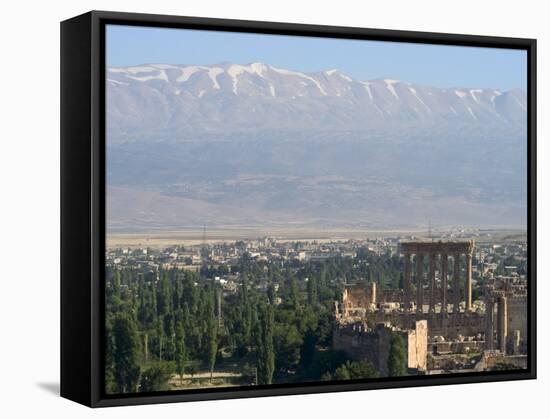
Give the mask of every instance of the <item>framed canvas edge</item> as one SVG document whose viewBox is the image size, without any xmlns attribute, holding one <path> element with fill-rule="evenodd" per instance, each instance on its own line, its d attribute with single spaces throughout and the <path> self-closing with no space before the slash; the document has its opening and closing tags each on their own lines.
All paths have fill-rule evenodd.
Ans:
<svg viewBox="0 0 550 419">
<path fill-rule="evenodd" d="M 536 379 L 536 182 L 536 39 L 517 38 L 360 28 L 272 22 L 253 21 L 98 11 L 93 11 L 84 15 L 91 20 L 91 46 L 90 87 L 91 107 L 90 124 L 91 186 L 91 219 L 89 225 L 91 232 L 91 276 L 89 285 L 91 302 L 90 349 L 90 393 L 89 406 L 98 407 L 223 399 L 275 396 L 412 387 Z M 104 160 L 105 130 L 104 112 L 105 84 L 103 71 L 105 66 L 104 35 L 103 26 L 108 23 L 147 26 L 179 27 L 214 30 L 326 37 L 336 37 L 401 42 L 442 44 L 527 50 L 528 94 L 528 163 L 528 270 L 529 274 L 528 313 L 529 331 L 528 370 L 514 373 L 508 372 L 473 374 L 392 378 L 385 380 L 338 383 L 304 383 L 293 385 L 231 389 L 218 389 L 214 391 L 177 391 L 146 395 L 137 394 L 109 396 L 104 394 L 103 351 L 104 321 L 102 321 L 105 236 L 105 164 Z"/>
</svg>

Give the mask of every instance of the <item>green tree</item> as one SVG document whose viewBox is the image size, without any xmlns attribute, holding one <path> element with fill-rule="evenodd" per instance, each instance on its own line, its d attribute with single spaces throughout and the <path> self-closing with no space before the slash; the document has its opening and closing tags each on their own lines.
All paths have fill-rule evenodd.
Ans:
<svg viewBox="0 0 550 419">
<path fill-rule="evenodd" d="M 164 323 L 162 315 L 157 317 L 156 332 L 157 337 L 158 355 L 158 360 L 162 360 L 163 355 L 163 351 L 164 329 Z"/>
<path fill-rule="evenodd" d="M 300 366 L 308 370 L 311 365 L 315 352 L 315 348 L 317 340 L 316 336 L 314 334 L 310 329 L 305 334 L 303 338 L 303 344 L 301 348 L 300 357 Z"/>
<path fill-rule="evenodd" d="M 252 304 L 250 300 L 248 288 L 248 283 L 247 276 L 243 274 L 243 277 L 240 289 L 239 300 L 239 306 L 241 314 L 240 325 L 241 332 L 243 343 L 242 341 L 243 346 L 249 346 L 251 342 L 253 309 Z"/>
<path fill-rule="evenodd" d="M 332 372 L 339 366 L 343 364 L 349 359 L 346 353 L 342 351 L 325 350 L 315 352 L 314 356 L 306 375 L 308 379 L 317 380 L 319 379 L 324 380 L 332 380 Z"/>
<path fill-rule="evenodd" d="M 157 306 L 158 314 L 164 316 L 170 313 L 172 306 L 171 286 L 168 271 L 163 271 L 161 274 L 162 280 L 161 278 L 157 293 Z"/>
<path fill-rule="evenodd" d="M 218 344 L 218 337 L 217 322 L 215 318 L 213 302 L 213 295 L 211 292 L 208 299 L 207 311 L 206 330 L 206 352 L 205 350 L 206 359 L 210 372 L 210 381 L 212 381 L 213 372 L 216 361 L 217 356 Z"/>
<path fill-rule="evenodd" d="M 273 340 L 274 324 L 274 316 L 272 306 L 263 305 L 260 309 L 260 320 L 258 324 L 257 350 L 258 370 L 258 384 L 271 384 L 275 367 L 275 357 Z"/>
<path fill-rule="evenodd" d="M 114 348 L 112 357 L 113 367 L 113 373 L 116 389 L 121 393 L 137 391 L 137 386 L 140 374 L 140 343 L 135 320 L 129 313 L 119 313 L 114 318 L 112 329 L 113 343 Z"/>
<path fill-rule="evenodd" d="M 297 367 L 300 361 L 300 356 L 301 348 L 303 344 L 303 340 L 299 331 L 295 324 L 291 324 L 289 321 L 279 319 L 275 325 L 274 336 L 274 340 L 276 359 L 276 365 L 282 369 L 293 369 Z"/>
<path fill-rule="evenodd" d="M 210 381 L 212 381 L 213 371 L 215 366 L 217 354 L 218 345 L 217 344 L 217 335 L 216 324 L 213 319 L 209 321 L 208 333 L 207 346 L 207 355 L 210 373 Z"/>
<path fill-rule="evenodd" d="M 271 282 L 268 287 L 267 292 L 268 300 L 271 305 L 275 305 L 276 300 L 277 296 L 276 290 L 274 284 Z"/>
<path fill-rule="evenodd" d="M 169 362 L 157 361 L 144 371 L 141 377 L 140 384 L 140 392 L 151 392 L 167 390 L 169 389 L 169 385 L 168 381 L 170 378 L 174 367 Z"/>
<path fill-rule="evenodd" d="M 348 368 L 346 364 L 344 364 L 336 369 L 333 375 L 333 379 L 336 380 L 347 380 L 351 379 L 350 373 Z"/>
<path fill-rule="evenodd" d="M 308 279 L 307 284 L 307 288 L 308 302 L 311 306 L 315 306 L 316 305 L 318 301 L 317 292 L 318 290 L 316 278 L 313 276 Z"/>
<path fill-rule="evenodd" d="M 116 270 L 114 274 L 113 283 L 113 294 L 118 297 L 119 297 L 120 293 L 121 283 L 121 275 L 120 270 Z"/>
<path fill-rule="evenodd" d="M 175 335 L 174 316 L 171 312 L 164 317 L 164 333 L 166 345 L 165 346 L 163 355 L 165 359 L 174 360 L 175 358 Z"/>
<path fill-rule="evenodd" d="M 114 337 L 112 331 L 112 320 L 111 316 L 107 316 L 105 324 L 105 391 L 108 393 L 114 393 L 118 390 L 115 382 L 114 371 L 114 364 L 115 350 Z"/>
<path fill-rule="evenodd" d="M 397 333 L 393 333 L 391 339 L 391 344 L 389 356 L 388 361 L 388 367 L 389 375 L 393 377 L 406 376 L 407 374 L 407 356 L 404 339 Z"/>
<path fill-rule="evenodd" d="M 293 275 L 289 281 L 288 288 L 288 298 L 290 306 L 294 311 L 299 311 L 301 306 L 300 305 L 300 291 L 296 282 L 295 277 L 294 279 Z"/>
<path fill-rule="evenodd" d="M 377 378 L 379 374 L 369 361 L 357 361 L 353 362 L 347 361 L 346 363 L 337 368 L 334 374 L 334 379 L 337 380 L 363 379 L 366 378 Z"/>
<path fill-rule="evenodd" d="M 181 312 L 177 322 L 176 329 L 176 349 L 175 347 L 176 355 L 176 371 L 180 378 L 180 385 L 184 384 L 183 383 L 184 368 L 187 358 L 187 352 L 185 342 L 185 332 L 182 319 L 181 318 Z"/>
</svg>

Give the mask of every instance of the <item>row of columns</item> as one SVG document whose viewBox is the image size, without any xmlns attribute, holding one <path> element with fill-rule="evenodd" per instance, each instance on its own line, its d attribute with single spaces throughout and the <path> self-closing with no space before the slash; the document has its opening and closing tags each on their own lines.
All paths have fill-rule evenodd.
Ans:
<svg viewBox="0 0 550 419">
<path fill-rule="evenodd" d="M 501 296 L 494 298 L 490 296 L 486 296 L 486 313 L 485 336 L 485 348 L 490 350 L 497 349 L 504 354 L 506 354 L 507 346 L 508 327 L 507 296 Z M 495 331 L 496 333 L 496 342 L 497 344 L 495 348 Z M 495 311 L 495 305 L 496 307 L 496 314 Z"/>
<path fill-rule="evenodd" d="M 441 304 L 441 310 L 442 314 L 447 313 L 447 294 L 448 282 L 449 256 L 452 256 L 453 264 L 453 312 L 458 314 L 460 301 L 460 265 L 461 253 L 455 253 L 451 255 L 447 253 L 439 253 L 430 252 L 426 253 L 415 253 L 416 271 L 416 297 L 417 313 L 422 313 L 424 301 L 424 259 L 427 254 L 429 261 L 428 281 L 429 287 L 429 310 L 431 314 L 435 311 L 436 299 L 436 283 L 435 279 L 436 263 L 436 259 L 438 255 L 440 256 Z M 404 300 L 406 313 L 410 311 L 412 295 L 411 294 L 411 260 L 412 252 L 404 252 L 404 292 L 405 296 Z M 472 257 L 471 253 L 465 253 L 466 260 L 465 273 L 466 271 L 464 288 L 465 292 L 465 303 L 467 312 L 471 310 L 472 280 Z"/>
</svg>

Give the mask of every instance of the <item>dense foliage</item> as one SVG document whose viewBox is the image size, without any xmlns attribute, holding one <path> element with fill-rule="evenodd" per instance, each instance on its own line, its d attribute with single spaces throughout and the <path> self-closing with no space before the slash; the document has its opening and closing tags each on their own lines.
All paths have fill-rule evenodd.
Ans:
<svg viewBox="0 0 550 419">
<path fill-rule="evenodd" d="M 406 347 L 404 339 L 397 333 L 392 333 L 391 344 L 388 362 L 388 367 L 389 375 L 393 377 L 403 376 L 407 375 L 407 360 Z"/>
<path fill-rule="evenodd" d="M 239 372 L 239 378 L 230 384 L 261 385 L 279 382 L 314 381 L 329 377 L 340 379 L 376 376 L 377 372 L 365 363 L 349 363 L 345 355 L 330 349 L 333 323 L 334 301 L 340 297 L 344 283 L 362 279 L 375 281 L 382 287 L 398 287 L 400 266 L 398 257 L 377 256 L 365 251 L 354 258 L 336 258 L 314 263 L 295 261 L 280 263 L 252 261 L 245 255 L 236 266 L 206 266 L 199 273 L 173 269 L 154 269 L 148 266 L 106 267 L 106 389 L 109 393 L 163 390 L 186 385 L 211 384 L 219 372 Z M 399 342 L 392 346 L 392 371 L 401 372 L 401 357 Z M 234 290 L 227 290 L 213 277 L 226 275 L 230 271 L 236 280 Z"/>
</svg>

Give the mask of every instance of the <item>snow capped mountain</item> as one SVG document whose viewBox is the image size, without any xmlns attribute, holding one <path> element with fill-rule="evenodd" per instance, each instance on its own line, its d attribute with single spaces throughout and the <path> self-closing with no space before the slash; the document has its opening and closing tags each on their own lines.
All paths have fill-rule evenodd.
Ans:
<svg viewBox="0 0 550 419">
<path fill-rule="evenodd" d="M 245 65 L 225 63 L 211 66 L 156 64 L 107 69 L 107 174 L 109 227 L 123 231 L 214 226 L 297 226 L 317 228 L 336 227 L 403 228 L 423 226 L 429 220 L 438 225 L 519 226 L 525 225 L 526 175 L 526 147 L 526 94 L 520 90 L 505 91 L 462 87 L 443 89 L 388 79 L 357 80 L 336 69 L 307 73 L 256 63 Z"/>
<path fill-rule="evenodd" d="M 526 93 L 520 90 L 502 91 L 493 89 L 463 88 L 444 89 L 412 84 L 396 80 L 384 79 L 365 81 L 357 80 L 335 69 L 313 73 L 307 73 L 274 67 L 260 62 L 244 65 L 225 63 L 211 66 L 199 66 L 156 64 L 107 69 L 108 125 L 111 136 L 128 135 L 135 131 L 149 128 L 173 133 L 205 131 L 209 132 L 251 129 L 346 129 L 393 128 L 401 126 L 436 124 L 485 125 L 524 125 L 526 120 Z"/>
</svg>

